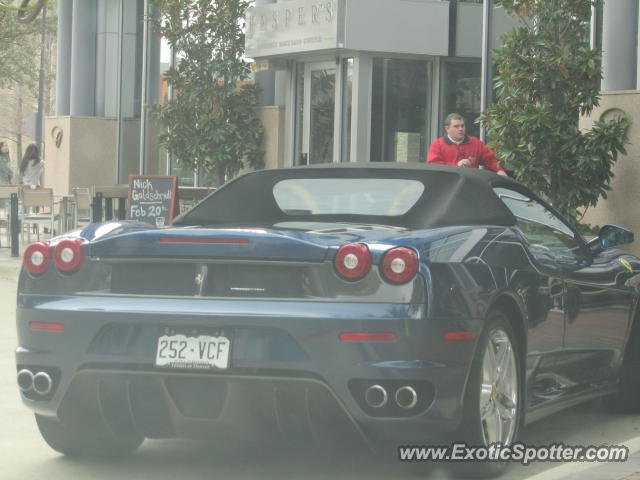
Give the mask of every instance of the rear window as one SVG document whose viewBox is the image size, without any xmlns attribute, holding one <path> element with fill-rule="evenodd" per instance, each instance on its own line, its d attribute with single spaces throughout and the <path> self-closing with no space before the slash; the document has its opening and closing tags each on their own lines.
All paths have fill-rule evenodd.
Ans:
<svg viewBox="0 0 640 480">
<path fill-rule="evenodd" d="M 292 215 L 349 215 L 399 216 L 408 212 L 416 203 L 422 195 L 425 188 L 422 182 L 409 179 L 389 179 L 367 178 L 348 179 L 328 178 L 316 178 L 312 179 L 301 178 L 281 180 L 274 185 L 273 194 L 277 205 L 285 214 Z"/>
</svg>

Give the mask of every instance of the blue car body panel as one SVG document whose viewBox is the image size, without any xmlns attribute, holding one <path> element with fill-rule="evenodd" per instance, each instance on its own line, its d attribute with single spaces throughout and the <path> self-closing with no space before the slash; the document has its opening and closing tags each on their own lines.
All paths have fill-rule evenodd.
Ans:
<svg viewBox="0 0 640 480">
<path fill-rule="evenodd" d="M 178 225 L 159 229 L 128 221 L 97 224 L 50 241 L 52 252 L 62 239 L 82 239 L 86 260 L 77 272 L 64 272 L 54 266 L 37 276 L 23 268 L 19 281 L 17 314 L 18 348 L 16 353 L 17 369 L 43 369 L 53 377 L 53 391 L 44 395 L 22 390 L 23 402 L 37 414 L 66 421 L 80 405 L 88 405 L 107 423 L 118 423 L 104 407 L 107 400 L 126 405 L 124 418 L 146 437 L 205 436 L 246 423 L 290 436 L 304 433 L 335 440 L 342 428 L 369 444 L 420 442 L 458 428 L 462 420 L 465 394 L 477 346 L 489 312 L 498 308 L 511 318 L 519 342 L 526 419 L 533 419 L 591 395 L 613 392 L 636 310 L 638 259 L 618 250 L 608 250 L 578 266 L 554 269 L 536 257 L 513 218 L 496 210 L 494 223 L 447 224 L 446 216 L 409 210 L 406 226 L 397 218 L 381 224 L 382 218 L 341 215 L 326 217 L 266 218 L 247 226 L 248 220 L 190 224 L 188 214 L 178 219 Z M 160 367 L 155 364 L 162 335 L 227 337 L 231 342 L 228 368 L 202 370 Z M 346 244 L 366 244 L 372 265 L 364 277 L 355 281 L 343 278 L 335 269 L 336 253 Z M 396 285 L 382 273 L 385 254 L 398 246 L 414 250 L 419 262 L 416 276 Z M 379 409 L 367 404 L 365 391 L 376 383 L 392 391 L 409 384 L 417 391 L 418 403 L 409 409 L 391 404 Z M 484 172 L 466 174 L 490 193 L 495 183 L 523 191 L 525 187 Z M 345 333 L 393 334 L 391 341 L 348 341 L 340 336 Z M 305 173 L 354 176 L 362 171 L 355 167 L 299 170 Z M 264 174 L 266 183 L 279 181 L 277 175 L 295 177 L 298 171 Z M 594 337 L 597 315 L 610 323 Z M 40 330 L 34 324 L 64 325 L 64 330 Z M 406 175 L 414 170 L 385 168 L 381 172 Z M 366 176 L 382 176 L 377 169 L 365 168 Z M 196 206 L 197 221 L 208 209 Z M 232 195 L 233 181 L 220 194 Z M 420 175 L 432 170 L 414 167 Z M 450 175 L 454 169 L 433 169 Z M 434 224 L 414 225 L 423 219 Z M 205 201 L 216 202 L 216 193 Z"/>
</svg>

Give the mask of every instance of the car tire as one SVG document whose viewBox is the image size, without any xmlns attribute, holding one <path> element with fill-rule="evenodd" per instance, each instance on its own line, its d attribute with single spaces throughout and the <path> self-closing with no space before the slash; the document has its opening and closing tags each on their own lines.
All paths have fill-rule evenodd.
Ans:
<svg viewBox="0 0 640 480">
<path fill-rule="evenodd" d="M 75 426 L 71 427 L 63 424 L 55 418 L 35 414 L 38 427 L 43 438 L 50 447 L 59 452 L 69 456 L 108 457 L 116 457 L 128 455 L 135 451 L 144 440 L 143 436 L 135 434 L 117 435 L 106 428 L 102 429 L 88 429 Z"/>
<path fill-rule="evenodd" d="M 464 441 L 468 446 L 487 447 L 493 443 L 512 444 L 516 441 L 522 421 L 524 404 L 520 347 L 510 322 L 505 314 L 495 309 L 489 313 L 485 327 L 479 339 L 465 393 L 463 408 L 463 421 L 453 441 Z M 454 468 L 458 474 L 468 477 L 481 478 L 490 478 L 500 475 L 508 468 L 509 462 L 487 461 L 457 463 Z M 506 426 L 504 430 L 496 428 L 502 423 Z M 498 362 L 502 363 L 502 367 L 498 367 Z"/>
<path fill-rule="evenodd" d="M 638 372 L 640 368 L 640 323 L 635 322 L 630 335 L 619 374 L 619 383 L 618 390 L 615 394 L 604 397 L 603 402 L 607 410 L 613 413 L 622 413 L 624 414 L 640 412 L 640 381 L 638 378 Z"/>
</svg>

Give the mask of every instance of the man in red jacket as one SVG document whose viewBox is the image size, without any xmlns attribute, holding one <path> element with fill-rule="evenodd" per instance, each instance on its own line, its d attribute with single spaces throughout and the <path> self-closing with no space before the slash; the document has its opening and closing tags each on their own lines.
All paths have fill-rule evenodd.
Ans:
<svg viewBox="0 0 640 480">
<path fill-rule="evenodd" d="M 481 165 L 485 168 L 493 171 L 501 175 L 506 175 L 505 170 L 500 167 L 493 151 L 486 146 L 479 138 L 465 135 L 465 121 L 463 117 L 456 113 L 450 113 L 445 120 L 445 135 L 435 140 L 430 146 L 426 162 L 431 163 L 466 167 L 477 168 Z"/>
</svg>

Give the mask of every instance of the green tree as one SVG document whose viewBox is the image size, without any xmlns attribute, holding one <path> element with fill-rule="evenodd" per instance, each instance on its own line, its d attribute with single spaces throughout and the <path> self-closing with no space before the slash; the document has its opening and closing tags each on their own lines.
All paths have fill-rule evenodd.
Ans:
<svg viewBox="0 0 640 480">
<path fill-rule="evenodd" d="M 518 18 L 521 25 L 503 36 L 501 48 L 495 52 L 496 77 L 495 82 L 496 102 L 484 112 L 481 118 L 497 155 L 510 169 L 514 169 L 519 180 L 547 199 L 562 213 L 575 221 L 587 207 L 595 206 L 600 197 L 605 198 L 613 175 L 612 168 L 619 153 L 625 153 L 627 121 L 621 118 L 608 122 L 596 122 L 591 130 L 581 131 L 578 125 L 579 115 L 588 115 L 599 103 L 600 56 L 598 51 L 590 48 L 589 35 L 592 0 L 496 0 L 496 4 Z"/>
<path fill-rule="evenodd" d="M 45 0 L 38 0 L 25 8 L 21 9 L 20 6 L 23 2 L 16 0 L 0 0 L 0 89 L 20 85 L 28 88 L 33 92 L 37 91 L 42 24 L 38 15 L 44 5 L 53 3 Z M 50 16 L 46 24 L 47 33 L 49 34 L 55 31 L 55 16 L 50 14 L 55 12 L 53 8 L 47 8 Z"/>
<path fill-rule="evenodd" d="M 236 174 L 244 167 L 259 168 L 263 166 L 262 152 L 259 147 L 264 130 L 256 113 L 258 90 L 254 84 L 246 81 L 250 75 L 250 66 L 244 59 L 244 13 L 251 2 L 243 0 L 151 0 L 158 13 L 153 20 L 156 29 L 174 50 L 178 59 L 177 66 L 168 70 L 165 76 L 167 82 L 174 88 L 175 98 L 153 108 L 164 130 L 159 139 L 183 166 L 211 171 L 221 184 L 227 178 Z"/>
</svg>

